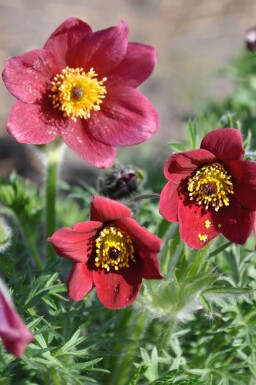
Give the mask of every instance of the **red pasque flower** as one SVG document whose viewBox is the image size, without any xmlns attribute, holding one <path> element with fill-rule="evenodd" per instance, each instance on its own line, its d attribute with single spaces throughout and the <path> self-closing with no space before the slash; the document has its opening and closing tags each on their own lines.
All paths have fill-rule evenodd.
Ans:
<svg viewBox="0 0 256 385">
<path fill-rule="evenodd" d="M 16 356 L 21 356 L 29 343 L 33 341 L 33 336 L 28 329 L 16 311 L 9 294 L 7 288 L 0 278 L 0 336 L 7 351 L 12 354 Z"/>
<path fill-rule="evenodd" d="M 73 300 L 80 300 L 96 287 L 97 296 L 104 306 L 113 309 L 125 307 L 131 304 L 136 298 L 142 282 L 142 278 L 149 279 L 161 279 L 157 257 L 161 244 L 161 240 L 136 222 L 131 216 L 130 209 L 119 202 L 103 197 L 95 196 L 91 205 L 91 221 L 74 224 L 73 228 L 65 227 L 56 231 L 49 240 L 59 255 L 74 260 L 74 265 L 68 281 L 68 295 Z"/>
<path fill-rule="evenodd" d="M 243 160 L 244 152 L 241 135 L 239 131 L 233 128 L 221 128 L 208 133 L 201 142 L 200 149 L 174 154 L 166 161 L 164 168 L 164 174 L 169 181 L 160 194 L 160 214 L 170 222 L 180 222 L 180 235 L 183 241 L 193 248 L 199 249 L 205 246 L 208 242 L 221 233 L 231 242 L 242 244 L 246 241 L 253 228 L 256 205 L 256 163 L 249 161 Z"/>
<path fill-rule="evenodd" d="M 140 143 L 148 139 L 157 131 L 159 124 L 159 116 L 152 104 L 136 88 L 149 77 L 155 65 L 156 59 L 156 51 L 152 46 L 136 43 L 128 43 L 128 26 L 123 20 L 115 27 L 93 32 L 88 24 L 76 18 L 69 18 L 62 23 L 51 35 L 42 49 L 33 50 L 22 55 L 7 59 L 3 73 L 3 79 L 7 88 L 17 99 L 11 111 L 7 125 L 8 132 L 19 142 L 34 144 L 43 144 L 52 142 L 59 134 L 67 145 L 83 159 L 98 167 L 107 168 L 115 161 L 116 146 L 127 146 Z"/>
</svg>

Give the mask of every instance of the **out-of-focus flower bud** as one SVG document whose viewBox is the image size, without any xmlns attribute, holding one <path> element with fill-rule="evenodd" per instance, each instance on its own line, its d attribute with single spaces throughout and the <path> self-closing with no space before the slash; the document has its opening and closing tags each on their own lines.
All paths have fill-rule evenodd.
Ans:
<svg viewBox="0 0 256 385">
<path fill-rule="evenodd" d="M 143 171 L 133 166 L 127 165 L 122 165 L 118 164 L 105 171 L 103 175 L 99 177 L 98 182 L 98 189 L 101 195 L 103 195 L 112 199 L 116 199 L 116 200 L 130 197 L 133 193 L 134 194 L 140 193 L 143 181 L 144 181 L 144 175 Z"/>
<path fill-rule="evenodd" d="M 7 351 L 12 354 L 16 356 L 21 356 L 29 343 L 33 340 L 33 336 L 28 329 L 16 311 L 10 296 L 8 292 L 8 289 L 0 277 L 0 336 Z"/>
<path fill-rule="evenodd" d="M 6 251 L 7 250 L 11 243 L 11 239 L 12 233 L 11 229 L 4 218 L 2 217 L 0 217 L 0 254 Z"/>
<path fill-rule="evenodd" d="M 246 48 L 250 51 L 255 51 L 256 49 L 256 26 L 247 30 L 245 34 L 245 40 Z"/>
</svg>

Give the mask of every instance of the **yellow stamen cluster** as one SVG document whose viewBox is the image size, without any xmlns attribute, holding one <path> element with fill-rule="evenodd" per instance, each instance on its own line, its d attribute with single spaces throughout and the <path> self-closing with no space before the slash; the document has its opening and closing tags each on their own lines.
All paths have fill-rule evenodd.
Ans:
<svg viewBox="0 0 256 385">
<path fill-rule="evenodd" d="M 231 177 L 220 162 L 217 162 L 204 166 L 197 171 L 193 177 L 189 178 L 188 183 L 188 188 L 190 200 L 194 200 L 200 205 L 204 205 L 207 211 L 208 210 L 210 203 L 215 210 L 218 211 L 220 207 L 229 205 L 229 195 L 234 193 L 233 189 L 233 185 L 231 181 L 230 182 Z"/>
<path fill-rule="evenodd" d="M 103 101 L 107 92 L 106 88 L 103 84 L 107 79 L 105 76 L 101 81 L 97 80 L 97 74 L 92 67 L 89 72 L 85 73 L 83 68 L 72 68 L 66 67 L 61 73 L 55 76 L 51 84 L 51 92 L 49 96 L 52 100 L 53 107 L 63 111 L 65 117 L 69 117 L 75 121 L 79 118 L 86 119 L 90 118 L 91 110 L 97 111 L 100 110 L 100 105 Z"/>
<path fill-rule="evenodd" d="M 111 224 L 104 227 L 100 232 L 95 242 L 96 248 L 95 266 L 97 267 L 106 269 L 109 272 L 111 267 L 116 271 L 124 267 L 129 268 L 130 261 L 136 262 L 134 255 L 135 253 L 133 243 L 130 237 L 123 231 L 114 225 Z"/>
</svg>

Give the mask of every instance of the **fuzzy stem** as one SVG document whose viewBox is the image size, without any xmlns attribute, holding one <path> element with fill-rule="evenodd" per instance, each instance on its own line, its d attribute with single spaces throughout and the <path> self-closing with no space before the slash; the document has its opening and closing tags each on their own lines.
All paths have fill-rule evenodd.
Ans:
<svg viewBox="0 0 256 385">
<path fill-rule="evenodd" d="M 45 215 L 46 213 L 46 238 L 50 237 L 56 229 L 56 191 L 58 170 L 58 166 L 60 162 L 61 153 L 62 149 L 62 146 L 58 146 L 54 148 L 48 147 L 46 154 L 46 180 L 45 193 L 46 205 L 45 203 L 46 210 Z M 47 246 L 47 253 L 49 262 L 53 262 L 56 258 L 54 250 L 51 244 L 48 241 Z"/>
<path fill-rule="evenodd" d="M 122 349 L 119 355 L 119 360 L 115 364 L 115 366 L 111 376 L 111 384 L 126 385 L 128 375 L 132 367 L 134 361 L 134 357 L 138 348 L 139 342 L 142 336 L 147 325 L 148 321 L 147 315 L 144 313 L 139 316 L 136 320 L 136 324 L 133 318 L 134 313 L 131 313 L 130 320 L 130 325 L 132 328 L 132 332 L 129 338 L 134 342 L 129 347 L 127 352 L 127 345 L 123 344 Z"/>
</svg>

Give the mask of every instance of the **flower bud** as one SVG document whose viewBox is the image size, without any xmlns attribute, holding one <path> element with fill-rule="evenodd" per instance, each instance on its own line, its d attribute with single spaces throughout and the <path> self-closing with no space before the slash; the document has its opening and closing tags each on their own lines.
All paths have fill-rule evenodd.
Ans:
<svg viewBox="0 0 256 385">
<path fill-rule="evenodd" d="M 127 165 L 128 166 L 118 164 L 105 171 L 103 176 L 99 177 L 98 182 L 98 189 L 101 195 L 111 198 L 116 200 L 130 197 L 132 193 L 133 194 L 139 193 L 144 179 L 144 173 L 139 169 L 133 166 Z"/>
<path fill-rule="evenodd" d="M 11 243 L 12 230 L 11 229 L 8 225 L 6 221 L 3 217 L 0 217 L 0 254 L 6 251 L 10 245 Z"/>
</svg>

